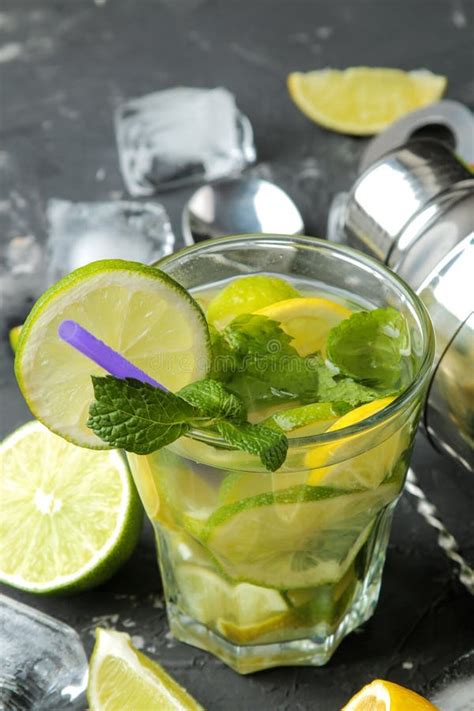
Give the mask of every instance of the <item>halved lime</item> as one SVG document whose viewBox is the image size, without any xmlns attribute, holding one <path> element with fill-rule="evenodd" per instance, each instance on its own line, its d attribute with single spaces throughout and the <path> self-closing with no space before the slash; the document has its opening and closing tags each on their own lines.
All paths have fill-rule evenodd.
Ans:
<svg viewBox="0 0 474 711">
<path fill-rule="evenodd" d="M 203 542 L 223 570 L 231 579 L 279 589 L 305 588 L 338 581 L 345 573 L 369 535 L 377 513 L 396 496 L 397 486 L 387 484 L 375 491 L 352 492 L 324 487 L 296 486 L 285 490 L 263 494 L 221 507 L 209 519 L 200 534 Z"/>
<path fill-rule="evenodd" d="M 127 634 L 105 629 L 96 629 L 96 642 L 90 663 L 89 681 L 87 695 L 90 708 L 95 711 L 203 711 L 202 707 L 158 664 L 134 648 Z"/>
<path fill-rule="evenodd" d="M 0 524 L 0 580 L 9 585 L 34 593 L 50 593 L 82 590 L 93 587 L 110 577 L 133 551 L 141 529 L 142 508 L 125 460 L 118 451 L 97 452 L 79 448 L 52 433 L 38 422 L 33 421 L 19 428 L 0 445 L 0 489 L 2 493 Z"/>
<path fill-rule="evenodd" d="M 236 317 L 242 314 L 249 314 L 270 305 L 283 300 L 299 297 L 299 292 L 288 282 L 278 277 L 263 275 L 253 275 L 235 279 L 216 295 L 209 305 L 207 312 L 207 320 L 218 329 L 222 329 Z"/>
<path fill-rule="evenodd" d="M 289 605 L 278 591 L 259 587 L 245 583 L 234 585 L 228 582 L 215 572 L 206 567 L 190 564 L 177 565 L 175 573 L 178 588 L 182 596 L 184 606 L 190 615 L 203 624 L 210 625 L 215 625 L 218 618 L 230 622 L 240 627 L 251 625 L 257 625 L 278 614 L 285 612 L 289 609 Z"/>
<path fill-rule="evenodd" d="M 86 426 L 90 404 L 93 400 L 91 375 L 103 375 L 105 371 L 58 338 L 58 327 L 65 318 L 76 321 L 155 379 L 174 391 L 195 380 L 206 377 L 210 360 L 209 334 L 204 316 L 196 302 L 180 285 L 158 269 L 137 263 L 118 260 L 104 260 L 87 265 L 70 274 L 46 291 L 33 308 L 22 329 L 15 362 L 15 370 L 20 387 L 34 415 L 53 431 L 80 446 L 105 449 L 107 445 Z"/>
</svg>

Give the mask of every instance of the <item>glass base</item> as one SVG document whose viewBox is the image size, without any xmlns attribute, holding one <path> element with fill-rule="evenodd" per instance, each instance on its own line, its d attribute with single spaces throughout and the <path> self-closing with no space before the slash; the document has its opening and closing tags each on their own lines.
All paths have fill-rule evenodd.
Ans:
<svg viewBox="0 0 474 711">
<path fill-rule="evenodd" d="M 332 634 L 326 633 L 289 641 L 265 644 L 243 645 L 234 644 L 182 612 L 173 603 L 168 603 L 167 609 L 170 629 L 174 637 L 183 642 L 212 653 L 237 672 L 241 674 L 247 674 L 273 667 L 284 666 L 321 666 L 327 663 L 339 645 L 343 638 L 370 618 L 375 610 L 380 590 L 382 565 L 372 584 L 362 586 L 358 599 L 354 601 L 350 610 Z"/>
</svg>

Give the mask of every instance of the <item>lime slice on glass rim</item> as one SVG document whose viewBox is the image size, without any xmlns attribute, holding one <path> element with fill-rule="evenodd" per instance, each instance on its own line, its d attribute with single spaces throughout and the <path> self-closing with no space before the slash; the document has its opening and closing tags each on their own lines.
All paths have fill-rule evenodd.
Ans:
<svg viewBox="0 0 474 711">
<path fill-rule="evenodd" d="M 142 508 L 124 457 L 117 451 L 93 451 L 77 447 L 54 434 L 38 422 L 32 421 L 21 427 L 3 441 L 0 447 L 0 489 L 2 493 L 2 514 L 0 518 L 0 580 L 9 585 L 34 593 L 76 592 L 94 587 L 109 578 L 132 553 L 141 531 Z"/>
<path fill-rule="evenodd" d="M 103 450 L 108 446 L 87 427 L 89 407 L 93 399 L 91 375 L 105 375 L 104 370 L 60 340 L 57 329 L 63 320 L 74 320 L 153 378 L 174 392 L 185 385 L 206 376 L 210 361 L 210 348 L 208 328 L 202 311 L 185 289 L 157 268 L 120 260 L 104 260 L 87 265 L 69 274 L 45 292 L 35 305 L 22 328 L 15 361 L 15 372 L 22 392 L 33 414 L 51 430 L 77 445 Z"/>
<path fill-rule="evenodd" d="M 90 708 L 94 711 L 179 711 L 204 711 L 202 707 L 158 664 L 134 648 L 128 635 L 124 633 L 103 629 L 96 629 L 96 642 L 90 663 L 87 697 Z"/>
</svg>

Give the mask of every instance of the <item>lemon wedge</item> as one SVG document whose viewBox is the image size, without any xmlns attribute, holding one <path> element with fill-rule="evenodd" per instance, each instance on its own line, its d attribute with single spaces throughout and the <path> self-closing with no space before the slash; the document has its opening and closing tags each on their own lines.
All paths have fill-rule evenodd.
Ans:
<svg viewBox="0 0 474 711">
<path fill-rule="evenodd" d="M 436 707 L 427 700 L 414 692 L 395 683 L 382 680 L 375 680 L 364 687 L 343 707 L 342 711 L 439 711 Z"/>
<path fill-rule="evenodd" d="M 378 133 L 395 121 L 410 112 L 439 100 L 444 93 L 447 83 L 446 77 L 433 74 L 427 70 L 419 70 L 406 72 L 399 69 L 366 67 L 354 67 L 343 70 L 327 69 L 312 71 L 307 73 L 293 72 L 288 76 L 288 90 L 293 101 L 304 114 L 317 123 L 326 128 L 339 132 L 354 135 L 370 135 Z"/>
<path fill-rule="evenodd" d="M 155 709 L 162 711 L 205 711 L 160 665 L 134 648 L 128 635 L 111 630 L 97 629 L 96 642 L 90 664 L 89 680 L 87 696 L 90 707 L 94 711 L 151 711 Z"/>
</svg>

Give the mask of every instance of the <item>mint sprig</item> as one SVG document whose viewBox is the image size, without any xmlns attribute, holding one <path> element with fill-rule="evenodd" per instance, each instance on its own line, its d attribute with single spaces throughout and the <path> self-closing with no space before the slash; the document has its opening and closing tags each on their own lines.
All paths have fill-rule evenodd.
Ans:
<svg viewBox="0 0 474 711">
<path fill-rule="evenodd" d="M 134 379 L 119 380 L 111 376 L 101 377 L 92 376 L 95 401 L 90 408 L 90 414 L 87 425 L 98 436 L 113 447 L 140 454 L 148 454 L 174 441 L 186 433 L 191 427 L 191 423 L 198 413 L 193 407 L 170 392 L 164 392 L 146 383 L 142 383 Z"/>
<path fill-rule="evenodd" d="M 234 394 L 227 391 L 221 383 L 211 380 L 198 381 L 185 387 L 177 394 L 164 391 L 133 379 L 120 380 L 111 376 L 99 377 L 92 376 L 95 400 L 90 407 L 90 415 L 87 423 L 96 435 L 113 447 L 139 454 L 148 454 L 174 441 L 194 428 L 219 433 L 226 443 L 238 449 L 257 455 L 267 469 L 274 471 L 282 465 L 286 457 L 288 442 L 284 434 L 260 425 L 254 425 L 247 422 L 243 402 Z"/>
</svg>

